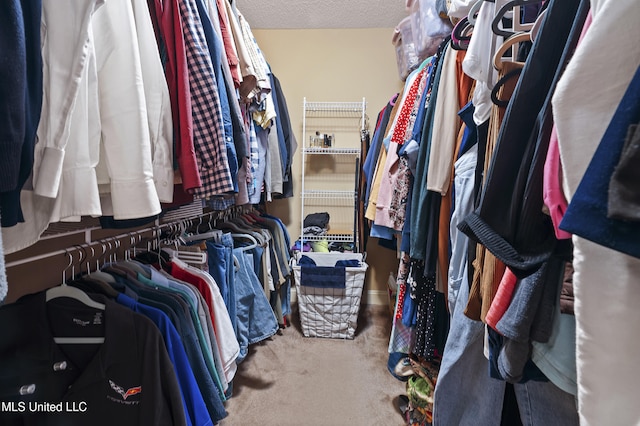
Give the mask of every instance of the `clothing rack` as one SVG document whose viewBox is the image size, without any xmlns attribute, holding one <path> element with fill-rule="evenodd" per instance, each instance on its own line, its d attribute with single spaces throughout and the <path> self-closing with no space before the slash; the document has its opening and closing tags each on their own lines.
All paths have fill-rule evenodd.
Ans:
<svg viewBox="0 0 640 426">
<path fill-rule="evenodd" d="M 5 302 L 11 302 L 23 295 L 43 290 L 62 283 L 62 271 L 69 272 L 69 268 L 74 268 L 76 273 L 80 273 L 95 269 L 98 263 L 125 258 L 131 250 L 136 250 L 143 244 L 171 243 L 186 230 L 208 224 L 213 227 L 219 222 L 224 222 L 256 210 L 251 204 L 242 206 L 234 206 L 222 211 L 209 211 L 193 216 L 162 222 L 159 218 L 154 224 L 111 235 L 115 231 L 107 231 L 92 227 L 78 230 L 74 233 L 70 232 L 63 233 L 57 238 L 53 235 L 43 242 L 33 255 L 28 252 L 12 254 L 6 264 L 9 287 L 9 294 Z"/>
</svg>

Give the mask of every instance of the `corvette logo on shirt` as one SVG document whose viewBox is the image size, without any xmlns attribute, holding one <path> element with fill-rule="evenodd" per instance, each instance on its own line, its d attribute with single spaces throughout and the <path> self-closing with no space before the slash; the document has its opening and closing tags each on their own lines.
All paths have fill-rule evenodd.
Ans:
<svg viewBox="0 0 640 426">
<path fill-rule="evenodd" d="M 130 388 L 125 391 L 125 389 L 118 385 L 113 382 L 114 381 L 109 380 L 110 385 L 112 389 L 122 396 L 123 400 L 125 400 L 130 396 L 138 394 L 142 392 L 142 387 L 140 386 Z"/>
</svg>

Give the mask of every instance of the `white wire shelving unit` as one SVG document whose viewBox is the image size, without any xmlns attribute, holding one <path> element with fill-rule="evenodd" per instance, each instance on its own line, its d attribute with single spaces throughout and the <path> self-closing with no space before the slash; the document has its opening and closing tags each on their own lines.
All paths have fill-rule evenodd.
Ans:
<svg viewBox="0 0 640 426">
<path fill-rule="evenodd" d="M 353 243 L 354 251 L 359 252 L 357 208 L 358 198 L 358 178 L 360 167 L 360 149 L 359 144 L 361 132 L 368 126 L 366 111 L 366 99 L 362 98 L 362 102 L 309 102 L 304 97 L 303 104 L 303 130 L 301 198 L 300 239 L 302 245 L 306 242 L 323 241 L 341 243 Z M 329 231 L 322 235 L 304 235 L 304 219 L 308 214 L 325 211 L 330 213 Z M 316 134 L 331 134 L 330 146 L 313 146 L 312 139 Z"/>
</svg>

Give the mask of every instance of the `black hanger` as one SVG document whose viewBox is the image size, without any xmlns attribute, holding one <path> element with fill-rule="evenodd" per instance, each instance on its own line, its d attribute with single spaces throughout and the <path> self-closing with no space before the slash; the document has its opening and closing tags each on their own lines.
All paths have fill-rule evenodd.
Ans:
<svg viewBox="0 0 640 426">
<path fill-rule="evenodd" d="M 451 47 L 457 50 L 467 50 L 471 37 L 473 26 L 469 22 L 468 17 L 464 17 L 457 23 L 453 29 L 451 37 Z"/>
<path fill-rule="evenodd" d="M 492 22 L 492 30 L 496 35 L 500 35 L 506 38 L 511 37 L 516 32 L 503 29 L 499 27 L 499 23 L 500 24 L 505 14 L 514 7 L 519 6 L 530 4 L 540 3 L 543 0 L 511 0 L 503 5 L 496 13 Z M 513 16 L 513 22 L 520 22 L 521 17 L 517 16 Z"/>
<path fill-rule="evenodd" d="M 498 81 L 493 88 L 491 94 L 491 99 L 493 103 L 499 107 L 505 108 L 509 105 L 509 100 L 503 100 L 498 98 L 498 92 L 500 88 L 504 85 L 511 79 L 515 77 L 519 77 L 522 72 L 522 68 L 515 68 L 507 73 L 502 77 Z"/>
</svg>

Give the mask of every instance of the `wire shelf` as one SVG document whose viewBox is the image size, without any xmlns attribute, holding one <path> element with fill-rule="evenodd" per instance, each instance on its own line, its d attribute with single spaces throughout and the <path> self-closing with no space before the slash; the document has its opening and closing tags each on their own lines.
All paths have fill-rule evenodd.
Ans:
<svg viewBox="0 0 640 426">
<path fill-rule="evenodd" d="M 301 240 L 354 243 L 354 251 L 360 251 L 356 237 L 358 227 L 357 204 L 358 182 L 360 163 L 360 149 L 362 133 L 368 126 L 365 97 L 361 102 L 308 102 L 304 97 L 303 106 L 302 141 L 310 141 L 309 147 L 302 147 L 302 179 L 301 202 L 301 235 L 305 234 L 302 225 L 309 210 L 318 210 L 318 205 L 335 219 L 331 224 L 331 228 L 336 229 L 337 224 L 340 231 L 320 236 L 301 236 Z M 306 155 L 313 156 L 306 159 Z"/>
<path fill-rule="evenodd" d="M 360 152 L 360 150 L 356 148 L 304 148 L 304 152 L 308 154 L 323 154 L 332 155 L 337 154 L 354 155 L 358 155 Z"/>
<path fill-rule="evenodd" d="M 323 235 L 305 235 L 300 239 L 306 242 L 307 241 L 321 241 L 325 240 L 329 242 L 340 242 L 349 243 L 354 241 L 354 234 L 325 234 Z"/>
<path fill-rule="evenodd" d="M 328 190 L 308 190 L 301 193 L 306 198 L 312 198 L 335 199 L 347 199 L 352 200 L 355 196 L 355 191 L 342 191 L 334 190 L 336 191 Z"/>
<path fill-rule="evenodd" d="M 363 102 L 306 102 L 306 112 L 352 112 L 362 114 L 363 108 Z"/>
</svg>

